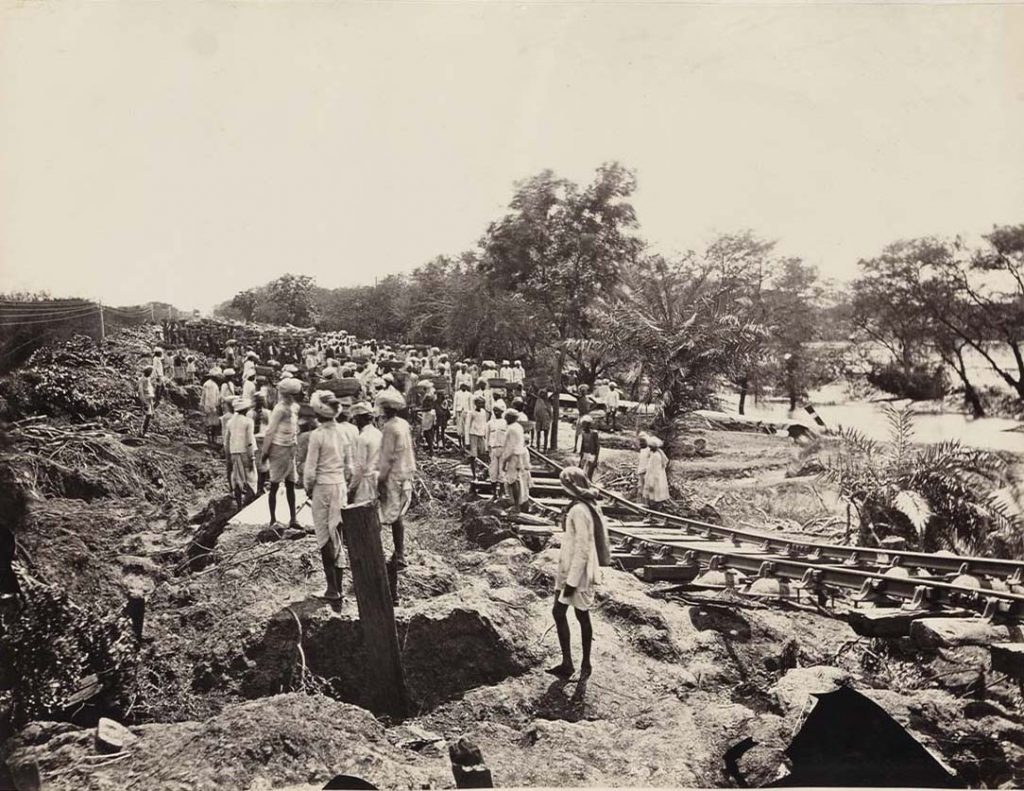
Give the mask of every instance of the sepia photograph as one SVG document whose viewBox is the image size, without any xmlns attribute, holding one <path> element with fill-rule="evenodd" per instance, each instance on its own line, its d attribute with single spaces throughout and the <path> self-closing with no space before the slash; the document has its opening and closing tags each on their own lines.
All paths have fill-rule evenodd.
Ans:
<svg viewBox="0 0 1024 791">
<path fill-rule="evenodd" d="M 587 788 L 1024 788 L 1024 3 L 689 0 L 0 0 L 0 791 L 317 791 L 321 789 Z"/>
</svg>

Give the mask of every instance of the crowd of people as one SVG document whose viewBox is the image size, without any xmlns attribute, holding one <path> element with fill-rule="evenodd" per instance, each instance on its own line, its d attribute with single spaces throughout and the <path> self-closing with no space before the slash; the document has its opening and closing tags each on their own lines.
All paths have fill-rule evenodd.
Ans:
<svg viewBox="0 0 1024 791">
<path fill-rule="evenodd" d="M 529 508 L 531 481 L 530 444 L 545 451 L 551 442 L 554 393 L 531 385 L 520 360 L 454 360 L 437 348 L 398 346 L 360 340 L 345 332 L 306 336 L 303 342 L 215 323 L 200 332 L 171 321 L 164 329 L 165 349 L 158 346 L 139 377 L 138 391 L 144 410 L 142 433 L 147 431 L 169 381 L 184 386 L 201 384 L 199 400 L 209 443 L 224 453 L 226 478 L 240 510 L 265 493 L 271 529 L 285 530 L 278 520 L 278 497 L 283 487 L 288 511 L 287 527 L 298 528 L 296 490 L 301 486 L 309 502 L 326 581 L 325 599 L 340 602 L 346 559 L 342 510 L 349 504 L 376 503 L 381 524 L 390 528 L 395 549 L 390 561 L 396 569 L 406 566 L 404 517 L 411 503 L 417 448 L 430 455 L 444 443 L 450 425 L 454 442 L 469 456 L 471 477 L 492 481 L 495 498 L 506 497 L 513 514 Z M 601 565 L 605 565 L 607 542 L 597 489 L 593 485 L 602 449 L 594 418 L 601 410 L 609 427 L 615 430 L 620 397 L 616 382 L 598 379 L 592 392 L 585 383 L 573 388 L 577 413 L 574 447 L 579 465 L 566 468 L 559 478 L 571 501 L 562 516 L 563 535 L 553 612 L 563 661 L 548 671 L 559 677 L 574 673 L 565 614 L 573 606 L 583 639 L 582 673 L 590 674 L 592 634 L 589 617 Z M 665 455 L 658 438 L 641 433 L 637 472 L 640 498 L 650 505 L 668 499 Z M 213 362 L 200 375 L 200 356 Z M 202 351 L 190 348 L 198 337 Z"/>
</svg>

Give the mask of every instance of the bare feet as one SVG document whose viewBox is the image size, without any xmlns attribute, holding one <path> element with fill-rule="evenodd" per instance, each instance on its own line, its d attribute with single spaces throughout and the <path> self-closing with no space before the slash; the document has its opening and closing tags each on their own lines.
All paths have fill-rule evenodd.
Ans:
<svg viewBox="0 0 1024 791">
<path fill-rule="evenodd" d="M 568 679 L 573 675 L 574 669 L 572 665 L 567 665 L 563 663 L 551 668 L 547 668 L 545 672 L 558 677 Z"/>
</svg>

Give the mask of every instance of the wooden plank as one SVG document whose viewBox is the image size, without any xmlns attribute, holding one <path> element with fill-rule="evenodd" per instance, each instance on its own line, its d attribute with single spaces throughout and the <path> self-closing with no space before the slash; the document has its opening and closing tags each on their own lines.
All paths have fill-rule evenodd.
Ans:
<svg viewBox="0 0 1024 791">
<path fill-rule="evenodd" d="M 347 506 L 343 511 L 342 526 L 347 547 L 362 632 L 369 660 L 367 666 L 370 676 L 366 686 L 375 702 L 374 710 L 399 715 L 404 715 L 409 708 L 387 568 L 380 537 L 381 532 L 376 503 Z"/>
</svg>

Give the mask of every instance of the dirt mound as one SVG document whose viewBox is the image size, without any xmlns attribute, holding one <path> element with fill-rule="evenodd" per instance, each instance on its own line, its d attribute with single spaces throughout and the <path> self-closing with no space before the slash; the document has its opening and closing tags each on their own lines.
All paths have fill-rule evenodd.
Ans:
<svg viewBox="0 0 1024 791">
<path fill-rule="evenodd" d="M 33 724 L 4 746 L 4 757 L 10 768 L 36 762 L 46 788 L 112 791 L 128 788 L 278 788 L 302 783 L 320 787 L 335 775 L 344 774 L 363 778 L 379 788 L 417 788 L 451 784 L 451 776 L 445 761 L 430 759 L 390 744 L 381 725 L 367 711 L 317 695 L 287 694 L 229 707 L 208 721 L 135 727 L 124 755 L 105 758 L 96 752 L 93 730 L 78 730 L 52 723 Z"/>
</svg>

